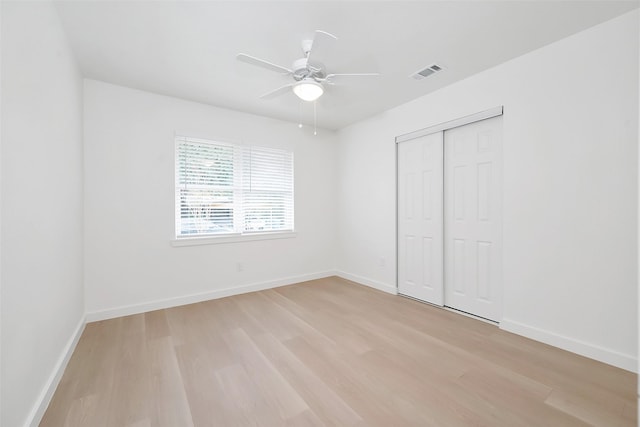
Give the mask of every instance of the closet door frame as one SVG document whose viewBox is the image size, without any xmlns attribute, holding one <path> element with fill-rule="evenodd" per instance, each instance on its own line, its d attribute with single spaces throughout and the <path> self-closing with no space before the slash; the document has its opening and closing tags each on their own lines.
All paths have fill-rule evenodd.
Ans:
<svg viewBox="0 0 640 427">
<path fill-rule="evenodd" d="M 395 137 L 395 143 L 397 144 L 434 133 L 451 129 L 498 116 L 503 115 L 503 106 L 497 107 L 480 112 L 442 123 L 408 133 Z"/>
<path fill-rule="evenodd" d="M 503 115 L 503 106 L 499 106 L 490 109 L 456 119 L 431 126 L 395 137 L 395 153 L 396 169 L 395 173 L 396 179 L 396 222 L 395 227 L 396 261 L 396 294 L 403 295 L 399 291 L 399 269 L 402 261 L 399 258 L 399 215 L 398 217 L 400 199 L 399 201 L 399 162 L 398 145 L 404 142 L 432 134 L 446 131 L 451 129 L 487 119 Z M 443 256 L 443 264 L 442 266 L 444 278 L 444 246 L 441 248 Z M 444 296 L 444 281 L 442 281 L 442 292 Z"/>
</svg>

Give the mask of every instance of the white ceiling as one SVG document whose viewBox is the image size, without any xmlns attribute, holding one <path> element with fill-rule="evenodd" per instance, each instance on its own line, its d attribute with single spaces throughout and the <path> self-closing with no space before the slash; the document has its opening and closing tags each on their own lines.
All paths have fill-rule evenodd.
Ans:
<svg viewBox="0 0 640 427">
<path fill-rule="evenodd" d="M 312 37 L 314 29 L 325 30 L 339 37 L 321 56 L 329 73 L 380 72 L 382 77 L 355 79 L 348 84 L 331 86 L 317 104 L 318 126 L 332 129 L 338 129 L 398 105 L 638 7 L 637 1 L 345 1 L 252 2 L 242 1 L 75 1 L 56 2 L 65 29 L 82 71 L 86 77 L 153 92 L 289 121 L 313 122 L 313 106 L 299 101 L 292 92 L 272 100 L 258 99 L 262 94 L 290 82 L 292 78 L 236 61 L 236 53 L 243 52 L 289 67 L 294 59 L 302 57 L 301 40 Z M 408 78 L 410 74 L 434 62 L 444 67 L 444 71 L 420 81 Z"/>
</svg>

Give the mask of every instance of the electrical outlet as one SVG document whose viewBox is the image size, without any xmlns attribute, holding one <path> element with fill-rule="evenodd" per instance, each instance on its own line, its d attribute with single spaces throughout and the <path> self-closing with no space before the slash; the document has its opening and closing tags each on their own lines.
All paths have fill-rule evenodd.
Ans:
<svg viewBox="0 0 640 427">
<path fill-rule="evenodd" d="M 243 272 L 244 270 L 244 264 L 241 262 L 237 262 L 237 271 L 239 272 Z"/>
<path fill-rule="evenodd" d="M 378 260 L 378 265 L 380 268 L 384 268 L 386 264 L 386 260 L 384 256 L 380 256 Z"/>
</svg>

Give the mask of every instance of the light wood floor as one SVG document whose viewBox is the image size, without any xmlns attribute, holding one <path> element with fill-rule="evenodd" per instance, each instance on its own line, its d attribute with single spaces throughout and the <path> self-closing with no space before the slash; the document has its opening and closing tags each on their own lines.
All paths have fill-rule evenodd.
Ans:
<svg viewBox="0 0 640 427">
<path fill-rule="evenodd" d="M 335 278 L 330 278 L 265 291 L 88 324 L 40 426 L 167 426 L 171 427 L 206 426 L 492 426 L 636 426 L 636 375 L 499 330 L 495 326 L 400 297 L 393 296 Z"/>
</svg>

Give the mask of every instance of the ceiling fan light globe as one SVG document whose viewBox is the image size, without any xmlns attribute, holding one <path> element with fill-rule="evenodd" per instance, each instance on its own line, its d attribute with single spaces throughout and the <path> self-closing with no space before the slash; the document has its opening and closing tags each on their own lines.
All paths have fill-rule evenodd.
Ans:
<svg viewBox="0 0 640 427">
<path fill-rule="evenodd" d="M 315 81 L 311 80 L 304 80 L 299 82 L 293 86 L 293 92 L 301 99 L 309 102 L 314 101 L 324 94 L 324 90 L 323 86 L 319 83 Z"/>
</svg>

